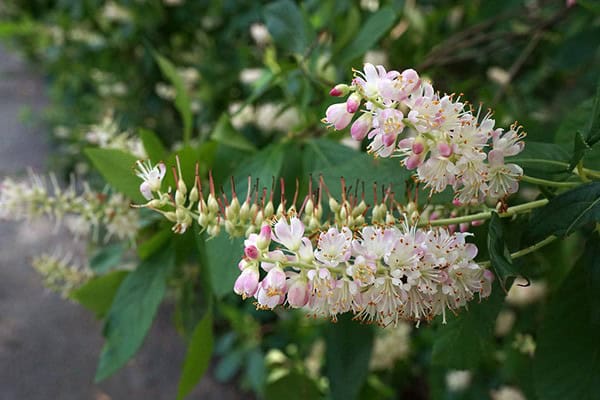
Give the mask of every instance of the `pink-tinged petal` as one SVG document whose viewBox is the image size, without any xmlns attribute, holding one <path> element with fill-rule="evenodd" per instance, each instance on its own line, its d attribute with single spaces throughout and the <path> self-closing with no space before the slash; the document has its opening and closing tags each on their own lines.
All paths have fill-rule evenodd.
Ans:
<svg viewBox="0 0 600 400">
<path fill-rule="evenodd" d="M 347 112 L 346 107 L 346 103 L 339 103 L 331 105 L 327 108 L 326 113 L 326 119 L 327 123 L 333 125 L 336 130 L 341 130 L 348 126 L 352 119 L 353 114 Z"/>
<path fill-rule="evenodd" d="M 418 155 L 422 153 L 424 151 L 425 147 L 422 138 L 421 140 L 417 139 L 415 139 L 411 146 L 413 153 Z"/>
<path fill-rule="evenodd" d="M 260 254 L 258 250 L 254 245 L 250 245 L 250 246 L 245 247 L 244 252 L 247 258 L 254 260 L 258 258 L 259 254 Z"/>
<path fill-rule="evenodd" d="M 405 167 L 410 170 L 412 170 L 416 168 L 421 165 L 422 161 L 420 155 L 412 155 L 406 159 L 405 160 Z"/>
<path fill-rule="evenodd" d="M 161 182 L 166 173 L 166 167 L 164 163 L 159 163 L 157 166 L 159 170 L 159 179 Z"/>
<path fill-rule="evenodd" d="M 504 156 L 501 150 L 493 150 L 488 153 L 488 160 L 490 165 L 493 166 L 500 166 L 504 164 Z"/>
<path fill-rule="evenodd" d="M 364 66 L 364 74 L 367 81 L 376 81 L 378 78 L 378 73 L 374 65 L 367 62 Z"/>
<path fill-rule="evenodd" d="M 274 227 L 274 233 L 273 240 L 279 243 L 284 245 L 292 240 L 292 235 L 290 227 L 285 219 L 281 217 L 277 222 Z"/>
<path fill-rule="evenodd" d="M 405 139 L 401 139 L 398 144 L 398 147 L 402 149 L 411 149 L 414 142 L 415 139 L 413 138 L 403 138 Z"/>
<path fill-rule="evenodd" d="M 442 157 L 450 157 L 452 154 L 452 148 L 449 144 L 444 142 L 441 142 L 437 144 L 437 148 L 439 153 Z"/>
<path fill-rule="evenodd" d="M 371 114 L 365 113 L 354 122 L 351 127 L 350 131 L 352 138 L 359 141 L 364 139 L 372 125 L 372 118 Z"/>
<path fill-rule="evenodd" d="M 467 243 L 465 246 L 465 253 L 469 260 L 470 260 L 474 259 L 477 255 L 478 253 L 478 249 L 476 245 L 472 243 Z"/>
<path fill-rule="evenodd" d="M 153 197 L 150 184 L 147 182 L 145 181 L 141 183 L 140 187 L 140 191 L 146 200 L 151 200 L 154 198 Z"/>
<path fill-rule="evenodd" d="M 294 308 L 299 308 L 303 307 L 308 303 L 309 297 L 309 290 L 308 283 L 301 279 L 297 279 L 290 287 L 287 294 L 287 300 L 289 305 Z"/>
<path fill-rule="evenodd" d="M 396 136 L 395 134 L 384 134 L 382 138 L 384 146 L 389 147 L 389 146 L 393 146 L 395 142 Z"/>
<path fill-rule="evenodd" d="M 292 217 L 290 222 L 291 230 L 292 237 L 296 240 L 300 241 L 302 237 L 304 234 L 305 229 L 304 225 L 300 219 L 296 217 Z"/>
</svg>

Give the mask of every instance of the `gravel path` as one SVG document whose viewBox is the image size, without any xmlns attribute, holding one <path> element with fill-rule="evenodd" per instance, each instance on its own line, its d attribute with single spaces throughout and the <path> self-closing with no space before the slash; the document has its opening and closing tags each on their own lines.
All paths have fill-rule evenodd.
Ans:
<svg viewBox="0 0 600 400">
<path fill-rule="evenodd" d="M 171 321 L 171 307 L 162 307 L 147 340 L 137 357 L 124 369 L 100 385 L 93 384 L 94 372 L 103 340 L 101 336 L 101 324 L 82 308 L 44 290 L 36 273 L 29 265 L 32 256 L 60 245 L 64 248 L 80 245 L 54 235 L 51 223 L 9 223 L 0 220 L 0 400 L 80 400 L 84 399 L 103 400 L 158 400 L 175 398 L 178 377 L 185 350 L 184 344 L 175 331 Z M 46 158 L 50 150 L 45 140 L 47 134 L 41 128 L 22 124 L 18 118 L 24 106 L 36 114 L 45 104 L 42 79 L 25 66 L 21 60 L 0 47 L 0 176 L 22 174 L 29 165 L 37 171 L 43 171 Z M 206 376 L 190 398 L 215 399 L 241 399 L 234 389 L 218 383 Z"/>
</svg>

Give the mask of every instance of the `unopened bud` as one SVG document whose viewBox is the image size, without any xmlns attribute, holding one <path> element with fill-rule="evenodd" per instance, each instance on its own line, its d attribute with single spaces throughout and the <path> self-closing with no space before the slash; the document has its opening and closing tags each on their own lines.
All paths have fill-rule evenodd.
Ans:
<svg viewBox="0 0 600 400">
<path fill-rule="evenodd" d="M 389 225 L 395 224 L 395 218 L 391 212 L 387 212 L 386 215 L 385 223 Z"/>
<path fill-rule="evenodd" d="M 184 196 L 187 195 L 187 187 L 183 179 L 179 179 L 177 187 L 177 190 L 183 194 Z"/>
<path fill-rule="evenodd" d="M 418 208 L 416 203 L 411 201 L 406 206 L 406 212 L 409 216 L 410 215 L 416 211 L 417 211 Z"/>
<path fill-rule="evenodd" d="M 329 200 L 329 207 L 333 213 L 337 214 L 340 210 L 340 206 L 336 199 L 332 197 L 330 197 Z"/>
<path fill-rule="evenodd" d="M 361 215 L 366 211 L 367 207 L 367 206 L 363 199 L 353 210 L 352 212 L 352 216 L 356 218 L 357 217 L 360 215 Z"/>
<path fill-rule="evenodd" d="M 219 210 L 219 205 L 213 194 L 211 192 L 208 197 L 208 204 L 207 204 L 209 212 L 215 214 L 217 214 Z"/>
<path fill-rule="evenodd" d="M 157 199 L 153 199 L 147 203 L 147 207 L 152 208 L 157 208 L 162 206 L 161 201 Z"/>
<path fill-rule="evenodd" d="M 346 103 L 346 111 L 351 114 L 356 113 L 360 107 L 361 97 L 358 93 L 353 93 L 348 99 Z"/>
<path fill-rule="evenodd" d="M 271 227 L 266 224 L 262 226 L 256 242 L 257 247 L 261 250 L 267 250 L 271 241 L 271 232 L 272 234 Z"/>
<path fill-rule="evenodd" d="M 348 217 L 348 210 L 346 202 L 341 208 L 339 213 L 341 221 L 347 221 Z"/>
<path fill-rule="evenodd" d="M 420 136 L 419 136 L 413 141 L 412 148 L 413 153 L 418 155 L 422 153 L 423 152 L 425 148 L 425 144 L 424 139 Z"/>
<path fill-rule="evenodd" d="M 198 223 L 201 227 L 205 228 L 208 224 L 209 219 L 208 218 L 207 214 L 203 214 L 203 213 L 198 216 Z"/>
<path fill-rule="evenodd" d="M 274 206 L 272 202 L 270 200 L 265 206 L 263 212 L 265 220 L 266 219 L 270 218 L 274 213 Z"/>
<path fill-rule="evenodd" d="M 186 197 L 184 192 L 177 190 L 175 194 L 175 204 L 178 206 L 183 206 L 185 205 Z"/>
<path fill-rule="evenodd" d="M 449 144 L 444 142 L 441 142 L 437 144 L 437 148 L 439 152 L 439 154 L 443 157 L 450 157 L 452 154 L 453 153 L 452 148 Z"/>
<path fill-rule="evenodd" d="M 312 215 L 314 210 L 314 202 L 309 198 L 306 203 L 305 206 L 304 211 L 306 215 Z"/>
<path fill-rule="evenodd" d="M 195 203 L 199 198 L 198 190 L 196 186 L 194 186 L 190 192 L 189 196 L 188 198 L 190 203 Z"/>
<path fill-rule="evenodd" d="M 349 92 L 350 87 L 348 85 L 344 84 L 339 84 L 337 85 L 331 89 L 329 93 L 331 96 L 338 97 L 346 96 Z"/>
<path fill-rule="evenodd" d="M 207 229 L 207 234 L 212 237 L 215 237 L 219 235 L 220 231 L 220 225 L 216 224 L 215 225 L 209 226 Z"/>
</svg>

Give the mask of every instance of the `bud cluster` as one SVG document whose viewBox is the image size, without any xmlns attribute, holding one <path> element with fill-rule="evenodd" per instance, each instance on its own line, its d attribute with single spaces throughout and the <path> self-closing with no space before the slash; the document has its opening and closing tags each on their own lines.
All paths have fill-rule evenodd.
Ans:
<svg viewBox="0 0 600 400">
<path fill-rule="evenodd" d="M 31 219 L 45 216 L 55 220 L 58 225 L 62 223 L 76 237 L 96 236 L 102 227 L 106 232 L 103 239 L 107 240 L 114 236 L 119 239 L 134 240 L 139 225 L 137 212 L 131 209 L 128 200 L 119 193 L 110 194 L 93 191 L 84 181 L 81 185 L 82 189 L 79 194 L 74 181 L 65 189 L 60 186 L 55 176 L 51 175 L 48 180 L 31 172 L 27 181 L 18 182 L 6 177 L 0 184 L 0 219 L 18 221 Z"/>
<path fill-rule="evenodd" d="M 445 323 L 446 309 L 454 311 L 464 306 L 478 294 L 480 298 L 488 297 L 494 274 L 474 262 L 478 247 L 465 241 L 468 233 L 451 233 L 446 229 L 418 229 L 405 223 L 400 228 L 370 225 L 354 232 L 345 225 L 340 229 L 332 227 L 320 233 L 315 243 L 305 235 L 305 226 L 299 218 L 292 216 L 288 218 L 279 218 L 274 225 L 264 224 L 258 234 L 250 234 L 245 242 L 244 255 L 238 266 L 241 272 L 235 283 L 234 291 L 245 298 L 254 296 L 260 309 L 272 309 L 279 305 L 286 304 L 293 308 L 301 308 L 313 317 L 328 317 L 335 321 L 339 313 L 352 312 L 358 320 L 383 326 L 396 325 L 402 320 L 418 321 L 431 319 L 441 314 Z"/>
<path fill-rule="evenodd" d="M 355 71 L 355 77 L 351 85 L 339 84 L 329 92 L 334 96 L 348 96 L 346 102 L 331 105 L 326 111 L 325 123 L 337 130 L 347 128 L 363 103 L 364 108 L 349 130 L 355 140 L 371 139 L 368 150 L 376 156 L 389 157 L 394 155 L 402 158 L 402 164 L 409 170 L 416 169 L 417 178 L 433 193 L 439 193 L 450 185 L 455 192 L 455 201 L 461 204 L 473 204 L 482 202 L 485 198 L 500 199 L 518 191 L 518 182 L 524 171 L 517 164 L 505 164 L 504 157 L 516 155 L 523 150 L 524 144 L 521 140 L 525 135 L 517 124 L 512 125 L 508 131 L 496 127 L 490 111 L 481 117 L 479 110 L 475 115 L 469 105 L 453 95 L 441 95 L 435 91 L 430 83 L 422 81 L 416 71 L 409 69 L 402 72 L 386 71 L 384 67 L 365 64 L 364 71 Z"/>
</svg>

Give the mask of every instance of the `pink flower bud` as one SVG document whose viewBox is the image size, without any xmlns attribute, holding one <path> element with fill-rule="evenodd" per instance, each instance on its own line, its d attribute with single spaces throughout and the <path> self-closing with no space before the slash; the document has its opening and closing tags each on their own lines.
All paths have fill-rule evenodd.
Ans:
<svg viewBox="0 0 600 400">
<path fill-rule="evenodd" d="M 271 232 L 272 234 L 271 228 L 268 224 L 264 224 L 261 228 L 261 229 L 256 241 L 256 245 L 259 249 L 263 250 L 267 250 L 270 244 L 271 240 Z"/>
<path fill-rule="evenodd" d="M 420 155 L 414 154 L 413 154 L 405 160 L 405 165 L 407 169 L 411 170 L 417 168 L 422 162 Z"/>
<path fill-rule="evenodd" d="M 442 157 L 449 157 L 451 156 L 453 152 L 451 146 L 448 144 L 444 142 L 441 142 L 437 144 L 437 148 L 439 152 Z"/>
<path fill-rule="evenodd" d="M 336 97 L 345 96 L 349 91 L 349 86 L 345 84 L 338 84 L 330 90 L 329 94 L 332 96 Z"/>
<path fill-rule="evenodd" d="M 485 221 L 483 220 L 474 220 L 476 221 L 472 221 L 471 224 L 474 227 L 480 226 L 484 224 Z"/>
<path fill-rule="evenodd" d="M 396 138 L 396 134 L 384 134 L 382 137 L 382 139 L 384 146 L 389 147 L 393 145 L 394 145 Z"/>
<path fill-rule="evenodd" d="M 258 248 L 253 245 L 245 247 L 244 252 L 245 255 L 250 259 L 254 260 L 258 258 L 259 254 Z"/>
<path fill-rule="evenodd" d="M 461 233 L 467 232 L 469 229 L 470 225 L 467 221 L 466 223 L 463 223 L 459 224 L 459 229 Z"/>
<path fill-rule="evenodd" d="M 461 201 L 458 198 L 454 198 L 452 201 L 452 203 L 453 205 L 458 207 L 462 206 L 462 205 Z"/>
<path fill-rule="evenodd" d="M 325 122 L 333 126 L 336 130 L 340 130 L 346 128 L 351 121 L 352 117 L 351 113 L 347 112 L 345 103 L 339 103 L 331 105 L 327 108 L 326 113 L 326 117 Z"/>
<path fill-rule="evenodd" d="M 356 140 L 363 140 L 372 126 L 372 115 L 369 113 L 365 113 L 357 119 L 352 125 L 350 131 L 352 137 Z"/>
<path fill-rule="evenodd" d="M 423 144 L 423 140 L 419 135 L 413 142 L 411 147 L 413 152 L 413 153 L 418 155 L 422 153 L 425 149 L 424 142 Z"/>
<path fill-rule="evenodd" d="M 300 308 L 304 306 L 308 303 L 309 297 L 309 289 L 308 284 L 303 278 L 299 278 L 289 287 L 287 295 L 287 301 L 290 306 L 294 308 Z"/>
<path fill-rule="evenodd" d="M 246 268 L 240 275 L 237 279 L 234 285 L 234 292 L 244 298 L 254 296 L 257 292 L 259 280 L 259 276 L 258 271 L 254 268 Z"/>
<path fill-rule="evenodd" d="M 447 228 L 450 234 L 454 234 L 456 231 L 457 225 L 455 224 L 451 224 L 453 225 L 448 225 Z"/>
<path fill-rule="evenodd" d="M 353 93 L 348 99 L 346 103 L 346 106 L 347 112 L 352 114 L 359 110 L 361 98 L 357 93 Z"/>
</svg>

